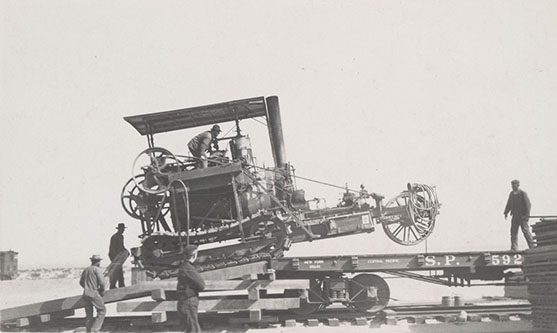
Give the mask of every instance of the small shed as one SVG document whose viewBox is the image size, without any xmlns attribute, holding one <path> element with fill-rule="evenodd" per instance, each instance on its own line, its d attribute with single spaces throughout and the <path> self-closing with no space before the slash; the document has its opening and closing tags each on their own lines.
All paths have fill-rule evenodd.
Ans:
<svg viewBox="0 0 557 333">
<path fill-rule="evenodd" d="M 7 251 L 0 251 L 0 280 L 7 280 L 14 279 L 18 274 L 18 253 L 12 250 Z"/>
</svg>

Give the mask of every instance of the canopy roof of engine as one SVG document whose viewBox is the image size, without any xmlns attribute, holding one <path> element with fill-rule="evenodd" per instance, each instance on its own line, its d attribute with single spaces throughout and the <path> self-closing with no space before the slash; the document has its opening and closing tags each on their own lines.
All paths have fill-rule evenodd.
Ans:
<svg viewBox="0 0 557 333">
<path fill-rule="evenodd" d="M 203 106 L 160 112 L 133 116 L 123 117 L 129 123 L 142 135 L 161 133 L 177 130 L 191 128 L 225 122 L 257 117 L 266 116 L 266 106 L 264 96 L 245 99 Z"/>
</svg>

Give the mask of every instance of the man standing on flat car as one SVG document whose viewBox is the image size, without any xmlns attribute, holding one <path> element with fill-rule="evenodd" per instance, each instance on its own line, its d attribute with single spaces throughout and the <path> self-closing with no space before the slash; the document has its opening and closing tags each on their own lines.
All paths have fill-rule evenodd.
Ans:
<svg viewBox="0 0 557 333">
<path fill-rule="evenodd" d="M 520 184 L 520 181 L 515 179 L 511 181 L 512 192 L 510 192 L 504 212 L 505 220 L 510 212 L 512 216 L 511 223 L 511 251 L 518 251 L 518 241 L 517 236 L 519 227 L 520 227 L 530 249 L 536 246 L 532 237 L 528 223 L 531 209 L 531 203 L 526 192 L 519 188 Z"/>
</svg>

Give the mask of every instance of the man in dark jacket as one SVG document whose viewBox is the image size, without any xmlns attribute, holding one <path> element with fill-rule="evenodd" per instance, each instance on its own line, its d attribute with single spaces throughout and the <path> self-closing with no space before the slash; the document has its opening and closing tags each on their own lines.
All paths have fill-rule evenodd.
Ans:
<svg viewBox="0 0 557 333">
<path fill-rule="evenodd" d="M 197 158 L 198 165 L 202 168 L 206 168 L 208 164 L 207 159 L 207 153 L 211 148 L 211 143 L 215 142 L 216 138 L 220 134 L 221 130 L 219 125 L 214 125 L 211 130 L 203 132 L 197 135 L 188 142 L 188 148 L 193 156 Z"/>
<path fill-rule="evenodd" d="M 86 332 L 99 332 L 102 326 L 106 312 L 106 310 L 102 296 L 103 297 L 105 290 L 105 284 L 103 274 L 100 265 L 101 257 L 98 255 L 94 255 L 90 258 L 91 264 L 81 273 L 80 284 L 84 289 L 82 298 L 85 304 L 86 320 Z M 97 312 L 97 317 L 93 318 L 93 309 L 95 308 Z"/>
<path fill-rule="evenodd" d="M 530 214 L 531 206 L 527 193 L 519 188 L 520 184 L 519 180 L 514 179 L 511 183 L 512 190 L 509 196 L 504 212 L 505 219 L 510 212 L 512 216 L 511 223 L 511 251 L 518 251 L 518 239 L 517 241 L 518 228 L 520 227 L 530 249 L 531 248 L 535 247 L 528 223 Z"/>
<path fill-rule="evenodd" d="M 199 301 L 198 296 L 200 291 L 204 290 L 205 286 L 205 282 L 196 269 L 193 264 L 197 258 L 197 246 L 193 245 L 187 245 L 184 250 L 184 258 L 179 268 L 177 289 L 178 297 L 177 309 L 181 319 L 185 332 L 201 332 L 200 326 L 198 320 L 198 309 Z"/>
<path fill-rule="evenodd" d="M 121 252 L 128 252 L 124 245 L 124 238 L 123 234 L 126 228 L 124 223 L 119 223 L 116 228 L 118 231 L 111 237 L 109 251 L 109 257 L 113 264 L 115 260 Z M 118 288 L 116 286 L 117 282 L 119 288 L 120 288 L 125 286 L 123 272 L 122 263 L 119 262 L 115 264 L 114 272 L 110 276 L 110 289 Z"/>
</svg>

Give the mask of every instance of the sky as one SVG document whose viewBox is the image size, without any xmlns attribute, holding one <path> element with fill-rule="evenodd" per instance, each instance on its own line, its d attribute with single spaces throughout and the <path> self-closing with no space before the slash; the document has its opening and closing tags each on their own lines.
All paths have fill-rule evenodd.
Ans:
<svg viewBox="0 0 557 333">
<path fill-rule="evenodd" d="M 19 251 L 19 268 L 85 266 L 91 253 L 107 257 L 109 239 L 119 221 L 127 224 L 126 247 L 139 246 L 140 224 L 126 215 L 120 204 L 120 191 L 131 175 L 132 161 L 146 146 L 146 141 L 122 117 L 196 106 L 258 96 L 279 96 L 287 156 L 300 176 L 353 188 L 365 183 L 366 189 L 394 198 L 410 181 L 435 185 L 442 206 L 433 235 L 424 243 L 410 248 L 395 244 L 378 228 L 375 233 L 294 245 L 287 255 L 370 254 L 436 251 L 490 251 L 510 249 L 509 224 L 502 215 L 512 179 L 518 178 L 532 200 L 532 215 L 557 215 L 557 93 L 557 3 L 550 1 L 166 1 L 0 1 L 0 148 L 2 152 L 0 198 L 0 249 Z M 259 164 L 273 165 L 265 127 L 255 121 L 243 121 L 244 132 L 250 135 Z M 155 136 L 155 142 L 177 154 L 187 153 L 186 142 L 201 129 L 180 131 Z M 297 181 L 308 197 L 326 198 L 329 207 L 337 204 L 343 190 Z M 519 235 L 521 249 L 526 247 L 523 237 Z"/>
</svg>

